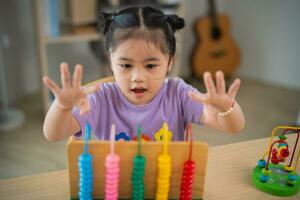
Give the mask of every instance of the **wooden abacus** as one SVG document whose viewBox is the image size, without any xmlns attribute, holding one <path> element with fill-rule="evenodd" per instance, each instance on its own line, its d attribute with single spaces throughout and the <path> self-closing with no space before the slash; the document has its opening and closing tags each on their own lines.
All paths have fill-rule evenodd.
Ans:
<svg viewBox="0 0 300 200">
<path fill-rule="evenodd" d="M 122 199 L 130 199 L 132 190 L 131 183 L 131 175 L 133 164 L 133 159 L 137 152 L 138 141 L 120 141 L 115 143 L 115 151 L 120 157 L 120 175 L 119 198 Z M 104 195 L 104 180 L 105 168 L 104 164 L 106 155 L 110 153 L 110 141 L 105 141 L 91 140 L 89 143 L 89 152 L 93 158 L 93 170 L 94 174 L 93 178 L 93 199 L 103 199 Z M 158 155 L 163 151 L 163 142 L 151 141 L 147 141 L 142 143 L 142 153 L 146 160 L 146 166 L 144 179 L 145 187 L 145 199 L 154 199 L 156 190 L 157 160 Z M 170 199 L 179 199 L 181 180 L 184 162 L 188 159 L 190 142 L 169 142 L 169 153 L 172 158 L 172 172 L 169 196 Z M 196 168 L 192 193 L 193 199 L 202 199 L 203 197 L 204 185 L 207 161 L 208 147 L 206 143 L 198 141 L 193 141 L 193 156 L 192 158 L 196 164 Z M 84 141 L 70 138 L 67 145 L 69 179 L 70 191 L 70 199 L 78 199 L 78 194 L 79 188 L 78 184 L 79 180 L 78 163 L 78 157 L 83 151 Z"/>
</svg>

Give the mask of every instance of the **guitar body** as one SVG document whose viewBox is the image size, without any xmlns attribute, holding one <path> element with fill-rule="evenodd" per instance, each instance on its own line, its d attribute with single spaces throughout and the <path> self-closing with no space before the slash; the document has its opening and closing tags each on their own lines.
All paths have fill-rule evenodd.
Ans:
<svg viewBox="0 0 300 200">
<path fill-rule="evenodd" d="M 196 22 L 196 26 L 197 38 L 198 41 L 193 53 L 192 63 L 192 67 L 193 75 L 199 78 L 202 78 L 204 72 L 207 71 L 211 72 L 213 75 L 216 71 L 220 70 L 224 72 L 225 76 L 231 76 L 232 74 L 237 68 L 240 62 L 240 53 L 239 49 L 236 44 L 230 36 L 230 27 L 229 18 L 224 15 L 217 15 L 216 17 L 218 21 L 218 30 L 213 31 L 211 18 L 209 16 L 201 18 Z"/>
</svg>

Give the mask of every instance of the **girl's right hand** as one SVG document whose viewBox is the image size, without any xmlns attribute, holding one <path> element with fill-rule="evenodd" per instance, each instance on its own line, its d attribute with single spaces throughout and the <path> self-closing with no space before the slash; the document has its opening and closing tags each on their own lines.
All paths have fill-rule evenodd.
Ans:
<svg viewBox="0 0 300 200">
<path fill-rule="evenodd" d="M 51 90 L 55 96 L 58 105 L 61 109 L 66 110 L 72 110 L 74 106 L 78 106 L 80 110 L 80 115 L 87 113 L 90 109 L 90 104 L 86 94 L 95 93 L 99 88 L 99 84 L 93 85 L 86 87 L 82 87 L 81 83 L 82 79 L 83 70 L 82 65 L 76 64 L 72 79 L 69 72 L 68 64 L 62 62 L 60 66 L 61 75 L 62 89 L 52 80 L 46 76 L 43 77 L 43 81 L 47 88 Z"/>
</svg>

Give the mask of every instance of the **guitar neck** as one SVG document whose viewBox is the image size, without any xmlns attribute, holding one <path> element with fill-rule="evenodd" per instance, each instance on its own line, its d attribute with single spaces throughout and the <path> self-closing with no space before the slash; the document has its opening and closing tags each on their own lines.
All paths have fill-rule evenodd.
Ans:
<svg viewBox="0 0 300 200">
<path fill-rule="evenodd" d="M 214 0 L 208 0 L 209 9 L 208 10 L 208 14 L 211 18 L 212 22 L 212 26 L 215 27 L 217 27 L 218 24 L 217 19 L 216 10 L 216 6 Z"/>
</svg>

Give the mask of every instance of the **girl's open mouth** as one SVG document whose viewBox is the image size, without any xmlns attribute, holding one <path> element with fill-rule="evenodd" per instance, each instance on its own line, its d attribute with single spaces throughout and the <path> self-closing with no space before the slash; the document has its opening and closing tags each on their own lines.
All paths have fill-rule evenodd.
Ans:
<svg viewBox="0 0 300 200">
<path fill-rule="evenodd" d="M 131 89 L 132 93 L 133 91 L 135 95 L 137 98 L 141 98 L 145 95 L 143 94 L 148 90 L 144 88 L 135 88 Z"/>
</svg>

